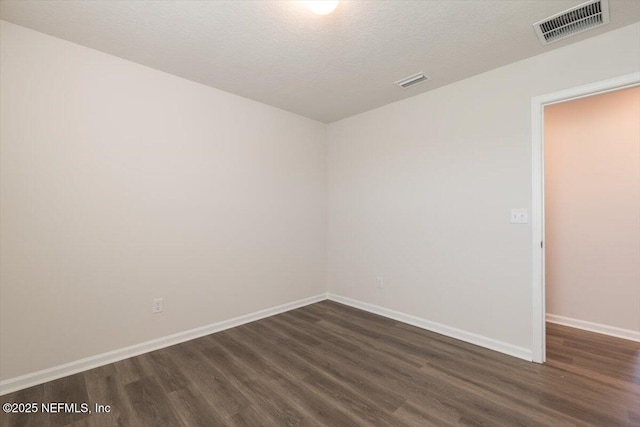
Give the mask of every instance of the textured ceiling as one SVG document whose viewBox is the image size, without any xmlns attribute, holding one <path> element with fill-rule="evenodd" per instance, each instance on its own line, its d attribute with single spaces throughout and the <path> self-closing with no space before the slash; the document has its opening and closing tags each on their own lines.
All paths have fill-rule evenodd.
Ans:
<svg viewBox="0 0 640 427">
<path fill-rule="evenodd" d="M 18 1 L 2 0 L 0 4 L 0 18 L 42 32 L 217 88 L 325 122 L 330 122 L 460 80 L 485 71 L 611 30 L 640 21 L 640 0 L 610 0 L 611 24 L 545 47 L 540 46 L 531 24 L 584 1 L 580 0 L 484 1 L 341 1 L 333 15 L 321 16 L 312 13 L 299 1 Z M 406 90 L 395 87 L 392 82 L 422 70 L 433 80 Z"/>
</svg>

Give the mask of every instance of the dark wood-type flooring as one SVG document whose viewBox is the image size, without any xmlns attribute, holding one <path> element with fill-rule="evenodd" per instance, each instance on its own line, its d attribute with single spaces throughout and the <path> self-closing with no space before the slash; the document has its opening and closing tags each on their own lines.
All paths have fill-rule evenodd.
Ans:
<svg viewBox="0 0 640 427">
<path fill-rule="evenodd" d="M 1 415 L 1 426 L 234 426 L 454 426 L 599 426 L 640 425 L 640 344 L 556 325 L 548 324 L 548 363 L 540 366 L 333 302 L 325 301 L 303 308 L 0 397 L 0 402 L 86 402 L 112 405 L 112 412 L 99 414 Z"/>
</svg>

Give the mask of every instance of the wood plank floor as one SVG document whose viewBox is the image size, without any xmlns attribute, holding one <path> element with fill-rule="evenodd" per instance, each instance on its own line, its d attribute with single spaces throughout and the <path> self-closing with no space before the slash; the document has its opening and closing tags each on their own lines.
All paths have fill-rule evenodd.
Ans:
<svg viewBox="0 0 640 427">
<path fill-rule="evenodd" d="M 548 324 L 548 362 L 545 366 L 530 363 L 329 301 L 319 303 L 195 340 L 105 366 L 1 397 L 0 402 L 86 402 L 112 405 L 112 412 L 97 414 L 1 415 L 1 426 L 273 426 L 502 426 L 640 426 L 640 344 L 555 325 Z"/>
</svg>

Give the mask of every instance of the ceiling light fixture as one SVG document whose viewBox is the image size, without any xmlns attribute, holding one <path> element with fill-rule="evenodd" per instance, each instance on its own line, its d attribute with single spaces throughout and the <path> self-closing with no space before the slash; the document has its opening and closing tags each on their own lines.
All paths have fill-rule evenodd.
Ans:
<svg viewBox="0 0 640 427">
<path fill-rule="evenodd" d="M 305 1 L 310 10 L 317 14 L 321 15 L 325 15 L 329 14 L 335 10 L 339 2 L 338 0 L 319 0 L 315 1 Z"/>
</svg>

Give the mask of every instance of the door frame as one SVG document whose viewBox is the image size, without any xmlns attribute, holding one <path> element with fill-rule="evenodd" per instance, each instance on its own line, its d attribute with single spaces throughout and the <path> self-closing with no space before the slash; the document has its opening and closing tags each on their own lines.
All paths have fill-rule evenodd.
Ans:
<svg viewBox="0 0 640 427">
<path fill-rule="evenodd" d="M 546 318 L 545 295 L 545 258 L 544 239 L 545 233 L 544 212 L 544 107 L 550 105 L 591 96 L 640 85 L 640 72 L 636 72 L 617 77 L 592 83 L 539 96 L 533 97 L 531 101 L 532 127 L 532 259 L 532 284 L 533 296 L 532 300 L 533 328 L 532 361 L 538 363 L 544 363 L 546 359 Z"/>
</svg>

